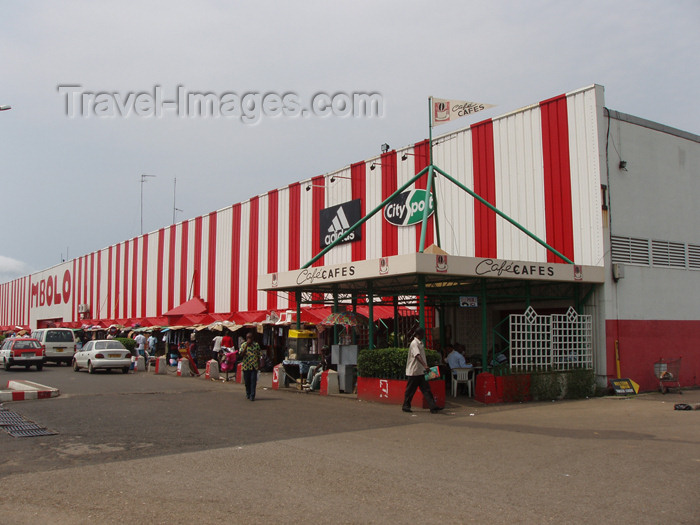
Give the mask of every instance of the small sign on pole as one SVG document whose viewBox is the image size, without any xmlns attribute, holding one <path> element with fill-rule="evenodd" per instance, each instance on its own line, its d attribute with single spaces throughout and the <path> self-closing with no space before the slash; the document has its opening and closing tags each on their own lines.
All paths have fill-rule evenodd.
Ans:
<svg viewBox="0 0 700 525">
<path fill-rule="evenodd" d="M 478 296 L 459 296 L 459 306 L 465 308 L 474 308 L 478 307 Z"/>
</svg>

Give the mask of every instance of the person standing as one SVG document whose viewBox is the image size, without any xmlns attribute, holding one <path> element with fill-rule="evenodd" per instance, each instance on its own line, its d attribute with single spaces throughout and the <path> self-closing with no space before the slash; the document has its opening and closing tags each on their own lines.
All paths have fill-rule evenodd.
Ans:
<svg viewBox="0 0 700 525">
<path fill-rule="evenodd" d="M 194 330 L 190 335 L 189 353 L 190 361 L 196 365 L 197 359 L 197 353 L 196 334 Z"/>
<path fill-rule="evenodd" d="M 148 352 L 150 356 L 155 356 L 157 351 L 157 339 L 154 334 L 152 331 L 147 341 L 148 345 Z"/>
<path fill-rule="evenodd" d="M 229 351 L 233 350 L 234 343 L 229 331 L 226 329 L 224 329 L 224 335 L 221 342 L 221 346 L 225 351 Z"/>
<path fill-rule="evenodd" d="M 212 344 L 213 342 L 213 350 L 212 348 L 213 359 L 220 363 L 220 352 L 221 350 L 223 337 L 220 335 L 218 335 L 213 338 Z"/>
<path fill-rule="evenodd" d="M 139 333 L 134 339 L 136 344 L 136 348 L 137 353 L 139 356 L 143 356 L 145 360 L 145 350 L 146 340 L 145 336 L 141 333 Z"/>
<path fill-rule="evenodd" d="M 250 332 L 246 335 L 246 340 L 240 347 L 239 355 L 242 354 L 241 361 L 241 368 L 244 379 L 246 391 L 246 398 L 254 402 L 256 390 L 258 369 L 261 357 L 261 349 L 257 342 L 254 341 L 254 334 Z"/>
<path fill-rule="evenodd" d="M 425 330 L 420 326 L 415 333 L 414 338 L 410 344 L 407 360 L 406 369 L 407 382 L 402 409 L 405 412 L 412 412 L 411 407 L 411 402 L 416 391 L 419 387 L 424 398 L 428 403 L 431 413 L 436 413 L 443 408 L 437 406 L 429 385 L 424 375 L 429 371 L 422 340 L 425 335 Z"/>
</svg>

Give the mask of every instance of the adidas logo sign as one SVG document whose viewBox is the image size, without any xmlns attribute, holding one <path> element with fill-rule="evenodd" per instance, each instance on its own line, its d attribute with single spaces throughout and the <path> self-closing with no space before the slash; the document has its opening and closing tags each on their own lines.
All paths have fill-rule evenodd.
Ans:
<svg viewBox="0 0 700 525">
<path fill-rule="evenodd" d="M 351 226 L 347 218 L 342 206 L 338 208 L 335 216 L 332 220 L 330 227 L 328 229 L 328 233 L 324 236 L 325 245 L 328 246 L 344 234 L 347 229 Z M 355 236 L 355 231 L 346 237 L 342 242 L 349 242 L 353 240 Z"/>
</svg>

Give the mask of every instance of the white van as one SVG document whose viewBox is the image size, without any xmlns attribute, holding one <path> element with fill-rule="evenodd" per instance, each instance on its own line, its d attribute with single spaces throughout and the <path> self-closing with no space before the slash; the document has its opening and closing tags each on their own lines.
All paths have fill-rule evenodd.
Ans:
<svg viewBox="0 0 700 525">
<path fill-rule="evenodd" d="M 37 339 L 45 347 L 44 358 L 44 362 L 55 362 L 59 364 L 62 362 L 70 366 L 77 348 L 77 339 L 73 330 L 65 328 L 47 328 L 45 329 L 38 329 L 32 332 L 31 337 Z"/>
</svg>

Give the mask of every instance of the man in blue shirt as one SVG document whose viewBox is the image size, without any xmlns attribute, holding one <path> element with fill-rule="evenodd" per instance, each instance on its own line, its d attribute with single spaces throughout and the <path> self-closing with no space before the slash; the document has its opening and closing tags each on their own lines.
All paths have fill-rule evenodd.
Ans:
<svg viewBox="0 0 700 525">
<path fill-rule="evenodd" d="M 459 352 L 451 345 L 447 345 L 446 348 L 451 351 L 447 354 L 446 361 L 450 368 L 450 369 L 461 368 L 470 368 L 473 366 L 467 363 L 463 355 Z"/>
</svg>

